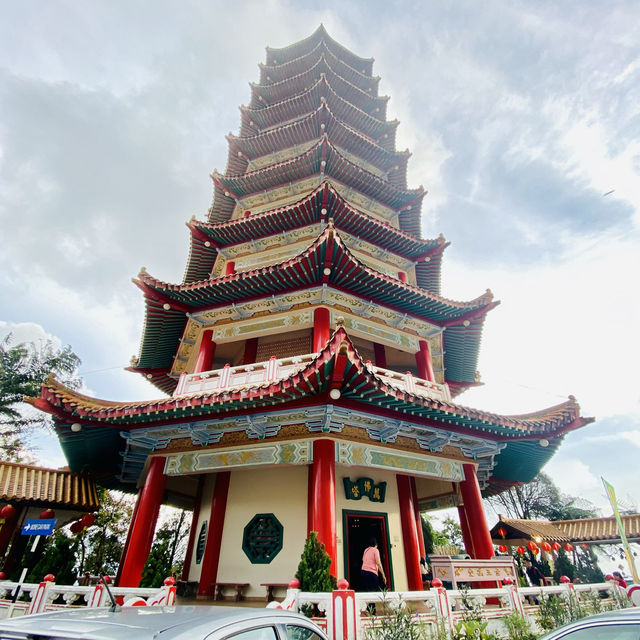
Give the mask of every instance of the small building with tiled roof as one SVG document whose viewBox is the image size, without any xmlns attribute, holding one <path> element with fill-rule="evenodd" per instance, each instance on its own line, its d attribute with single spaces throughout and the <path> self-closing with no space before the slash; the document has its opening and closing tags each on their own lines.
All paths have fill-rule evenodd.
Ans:
<svg viewBox="0 0 640 640">
<path fill-rule="evenodd" d="M 331 572 L 359 588 L 361 555 L 368 537 L 376 536 L 391 590 L 422 589 L 419 559 L 425 553 L 419 511 L 457 506 L 467 552 L 474 558 L 490 558 L 494 550 L 482 507 L 481 497 L 532 479 L 558 448 L 566 434 L 589 423 L 573 399 L 532 414 L 504 416 L 458 404 L 457 395 L 478 384 L 477 363 L 485 317 L 498 304 L 489 290 L 468 301 L 451 300 L 442 293 L 440 276 L 446 240 L 421 237 L 421 204 L 426 192 L 406 185 L 407 151 L 395 150 L 396 121 L 386 120 L 387 98 L 377 95 L 379 79 L 372 75 L 372 60 L 359 57 L 336 43 L 321 26 L 311 37 L 284 49 L 269 49 L 247 106 L 241 108 L 240 134 L 228 136 L 229 154 L 225 172 L 213 171 L 213 202 L 204 220 L 190 219 L 190 252 L 182 283 L 162 282 L 143 269 L 134 281 L 144 294 L 145 318 L 140 349 L 129 369 L 144 376 L 169 397 L 139 402 L 114 402 L 84 396 L 50 379 L 33 405 L 52 414 L 60 442 L 73 471 L 90 471 L 102 485 L 138 491 L 138 500 L 117 580 L 121 586 L 137 586 L 150 547 L 159 507 L 164 502 L 194 509 L 183 579 L 198 582 L 200 596 L 211 596 L 216 584 L 245 583 L 248 597 L 262 597 L 264 583 L 287 583 L 294 574 L 308 533 L 316 530 L 331 559 Z"/>
<path fill-rule="evenodd" d="M 99 503 L 95 480 L 87 474 L 75 473 L 67 469 L 51 469 L 25 464 L 0 461 L 0 510 L 4 509 L 9 517 L 0 517 L 0 567 L 5 573 L 9 573 L 15 560 L 20 557 L 29 536 L 19 535 L 25 520 L 38 518 L 43 511 L 52 510 L 57 521 L 55 526 L 61 526 L 99 509 Z"/>
<path fill-rule="evenodd" d="M 622 544 L 616 518 L 612 516 L 578 519 L 550 521 L 540 520 L 512 519 L 501 517 L 499 521 L 491 530 L 491 534 L 494 544 L 507 544 L 513 546 L 517 546 L 531 540 L 544 540 L 550 542 L 593 545 L 616 544 Z M 640 542 L 640 513 L 620 515 L 624 530 L 627 542 Z M 507 533 L 503 536 L 499 533 L 501 529 Z"/>
</svg>

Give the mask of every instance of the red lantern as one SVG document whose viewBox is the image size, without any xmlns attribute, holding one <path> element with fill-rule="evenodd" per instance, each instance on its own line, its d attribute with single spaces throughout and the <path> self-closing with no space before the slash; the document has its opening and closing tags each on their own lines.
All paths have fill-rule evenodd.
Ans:
<svg viewBox="0 0 640 640">
<path fill-rule="evenodd" d="M 83 530 L 83 527 L 81 521 L 77 521 L 73 523 L 72 523 L 70 527 L 70 530 L 72 534 L 77 535 L 81 534 Z"/>
<path fill-rule="evenodd" d="M 573 551 L 573 547 L 570 543 L 566 543 L 564 546 L 565 551 L 569 552 Z"/>
<path fill-rule="evenodd" d="M 55 514 L 54 510 L 49 508 L 50 509 L 46 509 L 40 513 L 39 518 L 40 519 L 51 519 L 55 518 Z"/>
<path fill-rule="evenodd" d="M 589 545 L 586 543 L 582 543 L 582 547 L 585 549 L 589 549 Z"/>
<path fill-rule="evenodd" d="M 523 555 L 524 555 L 525 551 L 524 547 L 520 546 L 518 546 L 516 550 L 518 554 Z"/>
<path fill-rule="evenodd" d="M 95 518 L 94 514 L 88 513 L 83 516 L 80 521 L 83 527 L 86 528 L 91 527 L 95 522 Z"/>
<path fill-rule="evenodd" d="M 551 551 L 551 546 L 548 542 L 544 541 L 543 541 L 540 546 L 541 546 L 542 550 L 548 553 L 549 552 Z"/>
<path fill-rule="evenodd" d="M 561 545 L 557 542 L 553 542 L 551 546 L 553 550 L 557 552 L 561 547 Z"/>
<path fill-rule="evenodd" d="M 16 509 L 10 504 L 5 504 L 0 511 L 0 518 L 7 520 L 12 519 L 16 514 Z"/>
<path fill-rule="evenodd" d="M 506 545 L 501 544 L 498 548 L 501 553 L 506 553 L 507 549 Z"/>
<path fill-rule="evenodd" d="M 503 539 L 506 538 L 507 532 L 505 528 L 504 527 L 500 527 L 498 530 L 498 533 Z"/>
<path fill-rule="evenodd" d="M 529 541 L 527 544 L 527 548 L 534 553 L 537 553 L 538 549 L 537 544 L 533 541 Z"/>
</svg>

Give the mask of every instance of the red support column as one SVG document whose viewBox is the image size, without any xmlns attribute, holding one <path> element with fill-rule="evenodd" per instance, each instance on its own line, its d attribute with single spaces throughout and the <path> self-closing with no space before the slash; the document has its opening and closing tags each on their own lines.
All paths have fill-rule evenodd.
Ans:
<svg viewBox="0 0 640 640">
<path fill-rule="evenodd" d="M 198 591 L 198 595 L 208 597 L 213 596 L 212 586 L 217 582 L 217 575 L 220 557 L 222 536 L 224 525 L 230 477 L 230 471 L 217 473 L 208 526 L 206 543 Z"/>
<path fill-rule="evenodd" d="M 196 363 L 194 370 L 194 373 L 199 373 L 205 371 L 210 371 L 213 365 L 213 361 L 216 347 L 216 343 L 212 341 L 213 330 L 207 328 L 203 333 Z"/>
<path fill-rule="evenodd" d="M 319 352 L 325 347 L 330 337 L 330 313 L 328 308 L 320 307 L 314 310 L 313 344 L 313 352 Z"/>
<path fill-rule="evenodd" d="M 475 554 L 475 559 L 487 559 L 494 556 L 494 550 L 482 503 L 481 493 L 474 465 L 470 464 L 463 464 L 465 479 L 460 484 L 460 489 L 463 502 L 463 507 L 466 517 L 470 534 L 471 541 Z"/>
<path fill-rule="evenodd" d="M 378 343 L 374 343 L 374 352 L 375 366 L 382 368 L 387 368 L 386 354 L 384 345 Z"/>
<path fill-rule="evenodd" d="M 410 477 L 405 475 L 397 474 L 396 477 L 398 493 L 399 507 L 404 549 L 406 571 L 407 575 L 408 587 L 409 591 L 422 590 L 422 580 L 420 566 L 419 543 L 416 529 L 415 510 L 413 503 L 411 488 Z"/>
<path fill-rule="evenodd" d="M 464 507 L 462 506 L 457 506 L 461 530 L 465 551 L 471 558 L 476 558 L 468 522 Z"/>
<path fill-rule="evenodd" d="M 197 531 L 196 531 L 198 523 L 204 482 L 204 475 L 200 475 L 198 482 L 198 485 L 196 493 L 187 547 L 183 564 L 183 570 L 180 578 L 184 581 L 188 580 L 189 573 Z"/>
<path fill-rule="evenodd" d="M 235 273 L 235 262 L 233 261 L 227 261 L 225 269 L 225 275 L 229 275 Z"/>
<path fill-rule="evenodd" d="M 156 523 L 166 484 L 166 477 L 164 471 L 165 457 L 153 457 L 150 462 L 148 474 L 143 488 L 140 494 L 138 507 L 135 520 L 131 523 L 131 533 L 128 546 L 124 551 L 123 556 L 122 568 L 118 585 L 124 587 L 138 587 L 142 574 L 143 569 L 149 553 L 153 539 Z"/>
<path fill-rule="evenodd" d="M 313 463 L 311 469 L 309 498 L 311 502 L 309 511 L 310 516 L 309 530 L 318 532 L 318 540 L 325 545 L 325 549 L 332 561 L 330 571 L 332 575 L 337 576 L 336 506 L 335 465 L 335 446 L 333 440 L 322 439 L 313 441 Z"/>
<path fill-rule="evenodd" d="M 432 359 L 429 347 L 428 341 L 420 340 L 419 343 L 419 350 L 416 354 L 416 362 L 418 370 L 418 377 L 428 381 L 435 382 L 435 377 L 433 369 Z"/>
<path fill-rule="evenodd" d="M 258 342 L 258 338 L 251 338 L 246 340 L 245 345 L 244 353 L 242 361 L 242 365 L 252 364 L 256 362 Z"/>
<path fill-rule="evenodd" d="M 418 544 L 420 556 L 422 558 L 426 558 L 426 554 L 422 524 L 422 519 L 420 513 L 415 478 L 411 477 L 410 479 L 412 498 L 414 509 L 418 539 Z"/>
<path fill-rule="evenodd" d="M 124 567 L 124 560 L 128 549 L 129 549 L 133 527 L 133 523 L 137 519 L 137 515 L 140 504 L 143 491 L 143 488 L 140 488 L 137 495 L 136 500 L 132 514 L 130 526 L 129 526 L 124 546 L 122 550 L 115 579 L 115 584 L 120 587 L 120 580 L 122 575 L 122 571 Z"/>
</svg>

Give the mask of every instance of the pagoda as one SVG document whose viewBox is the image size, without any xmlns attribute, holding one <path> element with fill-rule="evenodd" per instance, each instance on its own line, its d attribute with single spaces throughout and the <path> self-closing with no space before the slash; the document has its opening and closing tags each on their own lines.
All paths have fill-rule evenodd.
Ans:
<svg viewBox="0 0 640 640">
<path fill-rule="evenodd" d="M 421 204 L 426 191 L 406 186 L 408 151 L 395 150 L 396 121 L 386 119 L 388 97 L 378 95 L 379 78 L 372 74 L 373 60 L 359 57 L 333 40 L 321 25 L 309 38 L 282 49 L 268 48 L 258 83 L 252 84 L 249 105 L 241 107 L 240 133 L 228 136 L 229 153 L 225 173 L 213 172 L 214 199 L 205 219 L 190 219 L 190 255 L 181 284 L 163 283 L 142 269 L 135 282 L 144 294 L 146 314 L 140 350 L 129 369 L 143 375 L 168 396 L 154 401 L 116 402 L 85 397 L 50 378 L 33 404 L 53 415 L 59 439 L 72 471 L 90 472 L 102 485 L 139 492 L 118 576 L 120 586 L 137 586 L 151 545 L 160 506 L 167 503 L 194 510 L 183 578 L 198 583 L 198 595 L 211 598 L 217 585 L 242 585 L 248 598 L 263 596 L 265 583 L 287 583 L 295 573 L 307 534 L 315 530 L 332 560 L 331 572 L 358 587 L 362 552 L 368 538 L 376 536 L 391 590 L 422 589 L 419 559 L 425 554 L 419 512 L 457 506 L 467 553 L 474 558 L 490 558 L 494 552 L 481 497 L 532 479 L 557 449 L 565 434 L 588 423 L 574 399 L 529 415 L 505 416 L 468 408 L 454 401 L 461 392 L 479 383 L 476 368 L 484 318 L 496 304 L 490 290 L 465 303 L 441 295 L 440 276 L 445 238 L 421 238 Z"/>
</svg>

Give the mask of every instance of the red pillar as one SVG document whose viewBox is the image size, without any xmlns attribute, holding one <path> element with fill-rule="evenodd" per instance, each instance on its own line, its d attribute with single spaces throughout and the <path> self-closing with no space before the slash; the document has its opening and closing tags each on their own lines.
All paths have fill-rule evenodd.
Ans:
<svg viewBox="0 0 640 640">
<path fill-rule="evenodd" d="M 132 521 L 128 546 L 123 553 L 122 569 L 118 586 L 125 587 L 138 587 L 142 574 L 143 569 L 151 547 L 158 515 L 164 493 L 166 482 L 164 471 L 165 457 L 153 457 L 150 462 L 148 474 L 141 492 L 135 520 Z"/>
<path fill-rule="evenodd" d="M 230 478 L 230 471 L 217 472 L 208 526 L 205 550 L 202 562 L 202 568 L 198 591 L 198 596 L 213 596 L 212 587 L 217 580 L 217 574 L 220 557 L 222 535 L 223 531 Z"/>
<path fill-rule="evenodd" d="M 201 475 L 198 481 L 198 485 L 196 493 L 187 547 L 183 564 L 183 570 L 180 578 L 184 581 L 188 580 L 189 573 L 197 531 L 196 531 L 199 518 L 201 499 L 202 501 L 202 493 L 204 482 L 204 475 Z"/>
<path fill-rule="evenodd" d="M 244 353 L 242 361 L 242 365 L 252 364 L 256 362 L 258 342 L 258 338 L 251 338 L 246 340 L 245 345 Z"/>
<path fill-rule="evenodd" d="M 203 333 L 196 363 L 194 370 L 194 373 L 199 373 L 205 371 L 210 371 L 213 365 L 213 361 L 216 347 L 216 343 L 212 341 L 213 330 L 207 328 Z"/>
<path fill-rule="evenodd" d="M 233 261 L 227 261 L 225 269 L 225 275 L 229 275 L 235 273 L 235 262 Z"/>
<path fill-rule="evenodd" d="M 374 350 L 375 366 L 382 368 L 387 368 L 386 354 L 384 345 L 378 343 L 374 343 Z"/>
<path fill-rule="evenodd" d="M 404 549 L 405 562 L 409 591 L 422 590 L 422 580 L 420 566 L 419 543 L 416 529 L 415 510 L 413 503 L 411 488 L 410 477 L 405 475 L 397 474 L 396 477 L 398 493 L 399 507 Z"/>
<path fill-rule="evenodd" d="M 319 352 L 325 347 L 330 337 L 330 313 L 328 308 L 320 307 L 314 310 L 313 344 L 313 352 Z"/>
<path fill-rule="evenodd" d="M 469 526 L 466 515 L 465 510 L 463 506 L 457 506 L 461 530 L 465 551 L 470 557 L 475 559 L 475 554 L 474 550 Z"/>
<path fill-rule="evenodd" d="M 133 527 L 133 523 L 137 519 L 137 515 L 140 504 L 143 491 L 143 488 L 139 488 L 131 518 L 131 523 L 128 530 L 124 546 L 121 553 L 115 580 L 115 584 L 119 586 L 123 568 L 124 568 L 124 560 L 128 549 L 129 549 Z"/>
<path fill-rule="evenodd" d="M 465 479 L 460 484 L 460 489 L 463 502 L 463 507 L 466 517 L 470 534 L 471 541 L 475 554 L 475 559 L 487 559 L 494 556 L 494 551 L 489 529 L 487 525 L 485 514 L 483 509 L 480 489 L 474 465 L 470 464 L 463 464 Z"/>
<path fill-rule="evenodd" d="M 333 440 L 323 439 L 313 441 L 313 463 L 311 468 L 309 498 L 311 502 L 309 512 L 309 531 L 316 531 L 320 542 L 325 545 L 325 549 L 332 561 L 330 571 L 332 575 L 337 576 L 336 506 L 335 465 L 335 446 Z"/>
<path fill-rule="evenodd" d="M 418 377 L 428 381 L 435 381 L 435 377 L 433 369 L 432 359 L 428 342 L 424 340 L 419 340 L 419 350 L 416 354 L 416 362 L 418 370 Z"/>
<path fill-rule="evenodd" d="M 422 519 L 420 513 L 415 478 L 411 477 L 410 479 L 412 498 L 414 509 L 418 539 L 418 544 L 420 557 L 426 558 L 426 554 L 422 524 Z"/>
</svg>

